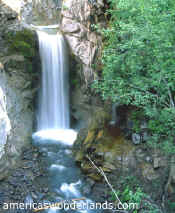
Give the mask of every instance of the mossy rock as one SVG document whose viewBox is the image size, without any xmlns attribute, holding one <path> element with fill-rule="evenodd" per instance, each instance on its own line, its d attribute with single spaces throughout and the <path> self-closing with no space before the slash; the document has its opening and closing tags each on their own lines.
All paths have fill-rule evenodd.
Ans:
<svg viewBox="0 0 175 213">
<path fill-rule="evenodd" d="M 5 35 L 9 48 L 9 52 L 12 53 L 17 53 L 22 55 L 26 58 L 28 59 L 32 59 L 35 55 L 35 36 L 34 32 L 30 31 L 31 30 L 23 29 L 25 30 L 14 32 L 8 32 L 6 36 Z"/>
<path fill-rule="evenodd" d="M 105 109 L 98 107 L 100 108 L 97 108 L 93 115 L 91 120 L 89 124 L 89 130 L 103 129 L 106 123 L 108 123 L 111 119 L 111 115 L 107 112 L 103 110 Z"/>
</svg>

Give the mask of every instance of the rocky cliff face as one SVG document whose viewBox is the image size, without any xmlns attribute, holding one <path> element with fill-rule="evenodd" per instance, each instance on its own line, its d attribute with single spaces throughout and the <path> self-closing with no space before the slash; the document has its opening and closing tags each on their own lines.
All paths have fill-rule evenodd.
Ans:
<svg viewBox="0 0 175 213">
<path fill-rule="evenodd" d="M 70 0 L 68 1 L 63 1 L 63 4 L 61 13 L 62 17 L 61 24 L 61 28 L 67 40 L 69 45 L 72 52 L 76 57 L 79 62 L 83 65 L 83 71 L 86 83 L 94 79 L 95 73 L 92 67 L 92 65 L 97 58 L 100 53 L 101 41 L 101 36 L 94 31 L 93 26 L 98 23 L 99 26 L 105 26 L 105 19 L 104 12 L 106 8 L 105 4 L 104 4 L 103 0 L 92 1 L 84 0 L 85 1 L 77 0 Z"/>
<path fill-rule="evenodd" d="M 32 76 L 31 73 L 26 72 L 26 61 L 23 55 L 13 53 L 9 50 L 10 44 L 9 44 L 6 36 L 10 33 L 14 34 L 18 31 L 22 30 L 22 26 L 20 24 L 18 20 L 18 15 L 16 11 L 11 9 L 7 4 L 0 2 L 0 25 L 2 26 L 0 30 L 0 179 L 4 178 L 8 173 L 12 167 L 16 165 L 18 161 L 18 158 L 21 152 L 23 147 L 30 142 L 32 131 L 34 114 L 32 105 L 33 97 L 33 93 L 31 89 Z"/>
<path fill-rule="evenodd" d="M 42 0 L 44 1 L 36 0 L 25 0 L 27 1 L 22 1 L 20 13 L 21 21 L 24 25 L 31 25 L 29 24 L 38 25 L 44 25 L 44 26 L 57 24 L 59 23 L 61 6 L 61 1 L 59 0 Z"/>
<path fill-rule="evenodd" d="M 77 64 L 77 66 L 73 68 L 71 66 L 70 69 L 71 75 L 75 75 L 81 78 L 81 82 L 77 85 L 77 79 L 75 79 L 75 86 L 72 90 L 71 99 L 71 105 L 73 117 L 80 122 L 79 126 L 84 127 L 88 125 L 88 120 L 92 115 L 94 109 L 100 105 L 100 101 L 97 97 L 93 97 L 89 87 L 90 83 L 96 78 L 96 72 L 93 67 L 93 64 L 97 62 L 99 56 L 101 51 L 101 45 L 102 41 L 101 36 L 96 31 L 93 26 L 97 24 L 102 27 L 106 25 L 106 20 L 104 14 L 106 6 L 103 0 L 92 1 L 86 0 L 83 1 L 79 0 L 69 0 L 67 1 L 63 1 L 61 15 L 60 29 L 63 33 L 68 44 L 70 51 L 70 55 Z"/>
</svg>

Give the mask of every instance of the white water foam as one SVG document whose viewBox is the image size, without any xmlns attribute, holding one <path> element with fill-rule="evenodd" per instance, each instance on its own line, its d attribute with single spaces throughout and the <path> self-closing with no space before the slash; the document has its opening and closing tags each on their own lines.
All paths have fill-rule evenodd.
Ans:
<svg viewBox="0 0 175 213">
<path fill-rule="evenodd" d="M 45 140 L 51 140 L 58 141 L 65 144 L 66 145 L 72 146 L 77 137 L 77 132 L 71 129 L 45 129 L 47 130 L 42 130 L 37 132 L 33 134 L 32 138 L 34 139 Z"/>
</svg>

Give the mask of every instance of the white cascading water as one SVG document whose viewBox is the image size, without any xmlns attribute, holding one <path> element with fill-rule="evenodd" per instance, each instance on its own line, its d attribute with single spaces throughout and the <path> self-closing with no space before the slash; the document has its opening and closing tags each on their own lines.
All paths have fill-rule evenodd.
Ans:
<svg viewBox="0 0 175 213">
<path fill-rule="evenodd" d="M 60 33 L 50 34 L 44 31 L 39 31 L 37 31 L 39 42 L 39 49 L 42 67 L 42 80 L 41 89 L 39 97 L 39 107 L 37 117 L 37 128 L 38 132 L 33 135 L 36 137 L 52 139 L 64 142 L 71 146 L 76 137 L 76 132 L 70 129 L 69 96 L 69 92 L 68 63 L 67 56 L 66 47 L 63 36 Z"/>
<path fill-rule="evenodd" d="M 38 130 L 55 129 L 69 129 L 69 95 L 68 68 L 66 58 L 67 60 L 65 49 L 66 51 L 65 44 L 63 38 L 61 34 L 50 34 L 40 31 L 38 31 L 39 44 L 39 48 L 42 65 L 42 87 L 40 97 L 40 102 L 38 118 Z"/>
</svg>

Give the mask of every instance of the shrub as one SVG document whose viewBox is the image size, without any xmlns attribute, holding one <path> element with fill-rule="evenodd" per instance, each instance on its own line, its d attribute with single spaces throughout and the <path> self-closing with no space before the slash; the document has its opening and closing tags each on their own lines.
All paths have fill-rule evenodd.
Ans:
<svg viewBox="0 0 175 213">
<path fill-rule="evenodd" d="M 154 213 L 160 213 L 162 212 L 155 203 L 153 203 L 148 195 L 143 192 L 141 188 L 137 186 L 138 187 L 134 190 L 133 191 L 129 185 L 126 185 L 124 189 L 124 191 L 116 191 L 116 192 L 118 196 L 121 200 L 121 204 L 129 204 L 128 205 L 129 209 L 127 209 L 127 212 L 130 213 L 139 213 L 141 209 L 141 211 L 147 213 L 145 212 Z M 116 198 L 114 193 L 112 191 L 110 200 L 112 201 L 116 201 Z M 120 209 L 122 206 L 123 205 L 120 205 Z M 124 205 L 125 208 L 126 205 Z"/>
<path fill-rule="evenodd" d="M 109 99 L 115 102 L 134 106 L 140 113 L 141 117 L 135 116 L 136 120 L 140 121 L 144 119 L 147 121 L 150 134 L 149 141 L 152 145 L 160 147 L 170 153 L 175 153 L 175 105 L 174 101 L 175 89 L 175 30 L 175 18 L 174 11 L 175 7 L 174 0 L 114 0 L 109 0 L 110 4 L 110 8 L 108 11 L 110 18 L 109 28 L 100 30 L 104 37 L 104 45 L 101 59 L 103 66 L 102 76 L 100 80 L 96 81 L 93 85 L 101 95 L 104 100 Z"/>
</svg>

